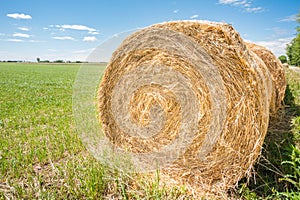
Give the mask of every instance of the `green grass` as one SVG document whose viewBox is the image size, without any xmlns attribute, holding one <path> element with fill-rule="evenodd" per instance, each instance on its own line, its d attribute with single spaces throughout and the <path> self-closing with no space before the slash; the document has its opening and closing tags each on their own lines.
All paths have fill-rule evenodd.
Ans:
<svg viewBox="0 0 300 200">
<path fill-rule="evenodd" d="M 156 178 L 152 181 L 141 178 L 134 174 L 123 174 L 116 170 L 111 169 L 103 165 L 91 156 L 85 148 L 76 132 L 72 111 L 72 102 L 73 86 L 80 64 L 35 64 L 13 63 L 0 63 L 0 191 L 0 199 L 101 199 L 105 198 L 126 199 L 162 199 L 173 199 L 184 195 L 184 190 L 175 188 L 168 191 Z"/>
<path fill-rule="evenodd" d="M 104 180 L 104 167 L 87 154 L 73 127 L 72 114 L 72 89 L 75 78 L 80 65 L 60 65 L 38 64 L 6 64 L 2 63 L 0 66 L 0 92 L 1 96 L 0 103 L 0 130 L 1 134 L 0 141 L 0 197 L 5 198 L 56 198 L 79 198 L 83 197 L 92 198 L 100 197 L 105 193 L 107 181 Z"/>
<path fill-rule="evenodd" d="M 80 64 L 36 64 L 14 63 L 0 63 L 0 199 L 120 199 L 191 199 L 184 188 L 170 188 L 160 181 L 159 174 L 153 178 L 141 177 L 136 174 L 125 174 L 102 164 L 91 156 L 84 146 L 76 131 L 74 118 L 72 112 L 72 103 L 73 87 Z M 280 111 L 277 117 L 271 120 L 270 127 L 265 142 L 261 158 L 255 167 L 255 178 L 240 181 L 239 188 L 233 192 L 236 197 L 241 197 L 245 199 L 269 199 L 292 198 L 297 199 L 299 195 L 299 189 L 300 165 L 299 161 L 300 127 L 300 76 L 288 71 L 288 88 L 285 99 L 285 108 Z"/>
<path fill-rule="evenodd" d="M 292 71 L 287 69 L 286 73 L 287 79 L 287 86 L 283 108 L 278 111 L 277 116 L 271 117 L 268 130 L 267 136 L 266 136 L 262 152 L 262 156 L 254 167 L 254 176 L 248 181 L 244 179 L 240 181 L 239 194 L 245 199 L 299 199 L 300 195 L 299 185 L 300 183 L 300 156 L 299 152 L 300 142 L 300 75 Z"/>
<path fill-rule="evenodd" d="M 48 162 L 48 159 L 56 160 L 60 158 L 62 153 L 73 153 L 78 151 L 78 138 L 76 138 L 76 134 L 72 134 L 71 124 L 72 115 L 71 111 L 72 107 L 72 86 L 77 69 L 77 66 L 58 66 L 19 64 L 0 65 L 0 89 L 1 97 L 0 101 L 1 109 L 0 117 L 1 121 L 1 145 L 2 143 L 1 157 L 11 159 L 5 159 L 1 163 L 1 171 L 11 173 L 16 177 L 21 177 L 25 169 L 24 164 L 31 163 L 41 163 Z"/>
</svg>

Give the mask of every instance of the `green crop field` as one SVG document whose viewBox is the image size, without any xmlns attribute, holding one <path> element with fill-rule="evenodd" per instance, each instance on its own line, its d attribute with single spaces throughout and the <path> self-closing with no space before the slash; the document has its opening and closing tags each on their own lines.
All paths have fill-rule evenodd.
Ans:
<svg viewBox="0 0 300 200">
<path fill-rule="evenodd" d="M 158 176 L 152 180 L 147 180 L 134 174 L 125 174 L 117 170 L 109 168 L 93 158 L 85 148 L 77 134 L 72 111 L 72 103 L 73 87 L 80 64 L 46 64 L 24 63 L 0 63 L 0 199 L 148 199 L 190 199 L 189 194 L 184 187 L 171 188 L 161 183 Z M 300 197 L 300 152 L 298 148 L 300 139 L 300 75 L 289 70 L 287 74 L 288 80 L 288 87 L 285 99 L 285 109 L 280 110 L 277 117 L 272 120 L 264 146 L 262 156 L 255 168 L 255 179 L 245 180 L 241 180 L 237 189 L 229 192 L 232 196 L 247 199 L 257 199 L 261 198 L 278 199 L 286 197 L 296 199 Z M 105 67 L 99 65 L 100 69 Z"/>
<path fill-rule="evenodd" d="M 35 64 L 13 63 L 0 63 L 0 182 L 0 199 L 11 198 L 22 199 L 43 198 L 50 199 L 79 199 L 86 198 L 90 199 L 113 198 L 127 198 L 129 192 L 131 196 L 167 197 L 174 198 L 174 195 L 178 195 L 180 191 L 172 191 L 167 194 L 164 187 L 158 189 L 157 180 L 145 182 L 140 179 L 140 189 L 136 188 L 133 193 L 127 187 L 133 178 L 114 170 L 108 169 L 92 157 L 84 147 L 76 132 L 72 112 L 72 100 L 73 86 L 80 64 Z M 105 67 L 99 65 L 100 69 Z"/>
</svg>

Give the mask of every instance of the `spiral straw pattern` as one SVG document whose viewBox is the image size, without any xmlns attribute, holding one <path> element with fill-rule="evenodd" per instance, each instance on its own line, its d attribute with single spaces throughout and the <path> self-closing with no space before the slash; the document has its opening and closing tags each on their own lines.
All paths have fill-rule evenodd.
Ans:
<svg viewBox="0 0 300 200">
<path fill-rule="evenodd" d="M 159 167 L 165 180 L 170 179 L 179 184 L 188 184 L 201 190 L 225 190 L 236 184 L 239 179 L 250 173 L 252 166 L 260 153 L 268 125 L 271 96 L 274 90 L 273 84 L 269 77 L 270 73 L 265 64 L 247 48 L 237 32 L 229 24 L 198 21 L 177 21 L 153 25 L 137 32 L 128 37 L 114 53 L 104 73 L 98 92 L 98 103 L 99 117 L 106 136 L 113 145 L 116 152 L 125 152 L 130 154 L 136 166 L 144 170 L 153 170 Z"/>
</svg>

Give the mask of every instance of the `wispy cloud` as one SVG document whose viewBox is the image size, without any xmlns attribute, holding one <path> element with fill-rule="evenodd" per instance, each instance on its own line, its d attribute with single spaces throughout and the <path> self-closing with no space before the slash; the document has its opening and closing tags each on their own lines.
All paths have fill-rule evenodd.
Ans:
<svg viewBox="0 0 300 200">
<path fill-rule="evenodd" d="M 269 37 L 272 38 L 278 38 L 283 36 L 284 35 L 290 34 L 290 32 L 288 30 L 280 28 L 281 27 L 273 27 L 265 30 L 270 31 L 272 31 L 273 32 L 271 36 Z"/>
<path fill-rule="evenodd" d="M 96 29 L 83 25 L 74 25 L 67 24 L 63 25 L 50 25 L 50 27 L 54 27 L 59 28 L 59 29 L 64 31 L 65 30 L 67 29 L 72 30 L 84 31 L 88 31 L 91 34 L 99 34 L 99 33 Z"/>
<path fill-rule="evenodd" d="M 19 39 L 8 39 L 5 41 L 14 42 L 23 42 L 23 40 Z"/>
<path fill-rule="evenodd" d="M 99 32 L 96 31 L 92 32 L 88 32 L 93 35 L 96 35 L 101 34 Z"/>
<path fill-rule="evenodd" d="M 295 14 L 293 15 L 287 16 L 279 20 L 279 22 L 289 22 L 296 21 L 297 17 L 297 15 Z"/>
<path fill-rule="evenodd" d="M 82 25 L 56 25 L 57 28 L 67 29 L 80 30 L 93 31 L 97 31 L 93 28 L 92 28 Z"/>
<path fill-rule="evenodd" d="M 239 0 L 219 0 L 219 3 L 222 4 L 229 4 L 237 2 Z"/>
<path fill-rule="evenodd" d="M 198 15 L 194 15 L 190 16 L 190 19 L 193 19 L 198 18 Z"/>
<path fill-rule="evenodd" d="M 39 43 L 44 42 L 46 41 L 36 40 L 30 40 L 27 42 L 34 43 Z"/>
<path fill-rule="evenodd" d="M 60 40 L 76 40 L 72 37 L 68 36 L 64 36 L 60 37 L 58 36 L 56 37 L 52 37 L 53 39 Z"/>
<path fill-rule="evenodd" d="M 30 36 L 30 35 L 22 33 L 14 33 L 13 36 L 16 37 L 29 38 Z"/>
<path fill-rule="evenodd" d="M 83 41 L 89 42 L 93 42 L 97 41 L 97 38 L 93 36 L 87 36 L 83 38 Z"/>
<path fill-rule="evenodd" d="M 258 6 L 256 6 L 252 5 L 252 4 L 251 0 L 219 0 L 218 3 L 220 4 L 233 6 L 242 8 L 245 11 L 251 13 L 255 13 L 260 12 L 264 10 L 262 7 Z"/>
<path fill-rule="evenodd" d="M 263 8 L 261 7 L 249 7 L 245 8 L 246 11 L 250 13 L 255 13 L 263 11 Z"/>
<path fill-rule="evenodd" d="M 25 31 L 29 31 L 29 28 L 25 27 L 18 27 L 19 30 Z"/>
<path fill-rule="evenodd" d="M 177 9 L 172 12 L 175 13 L 175 14 L 179 12 L 179 9 Z"/>
<path fill-rule="evenodd" d="M 251 6 L 250 5 L 249 0 L 219 0 L 219 4 L 223 4 L 236 5 L 243 5 L 247 7 Z"/>
<path fill-rule="evenodd" d="M 6 16 L 11 18 L 18 19 L 31 19 L 33 18 L 29 15 L 21 13 L 10 13 L 12 14 L 7 14 Z"/>
<path fill-rule="evenodd" d="M 277 56 L 278 56 L 286 54 L 286 50 L 285 50 L 288 43 L 290 43 L 293 38 L 294 37 L 288 37 L 284 38 L 280 38 L 272 40 L 262 41 L 252 42 L 265 47 L 269 49 Z"/>
</svg>

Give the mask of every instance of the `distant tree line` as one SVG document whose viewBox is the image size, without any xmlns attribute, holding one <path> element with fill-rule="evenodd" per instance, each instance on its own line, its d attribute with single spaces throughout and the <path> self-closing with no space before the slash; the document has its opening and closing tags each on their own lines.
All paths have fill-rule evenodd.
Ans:
<svg viewBox="0 0 300 200">
<path fill-rule="evenodd" d="M 300 66 L 300 26 L 298 26 L 296 29 L 296 37 L 287 45 L 286 52 L 287 57 L 283 55 L 278 57 L 280 59 L 282 63 L 287 63 L 291 65 Z M 296 19 L 298 23 L 299 24 L 300 24 L 300 10 L 299 12 Z"/>
<path fill-rule="evenodd" d="M 85 61 L 71 61 L 57 60 L 51 61 L 47 60 L 43 60 L 37 59 L 37 62 L 40 63 L 89 63 Z M 18 60 L 0 60 L 0 62 L 18 63 L 25 63 L 30 62 L 32 61 Z"/>
<path fill-rule="evenodd" d="M 19 60 L 0 60 L 0 62 L 10 62 L 8 63 L 12 62 L 17 63 L 15 62 L 22 63 L 20 62 L 25 62 L 27 61 Z"/>
<path fill-rule="evenodd" d="M 40 63 L 88 63 L 84 61 L 71 61 L 57 60 L 52 61 L 46 60 L 41 60 L 40 58 L 36 58 L 37 62 Z"/>
</svg>

